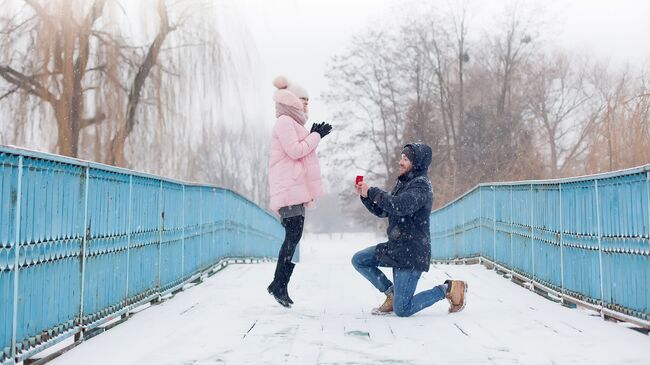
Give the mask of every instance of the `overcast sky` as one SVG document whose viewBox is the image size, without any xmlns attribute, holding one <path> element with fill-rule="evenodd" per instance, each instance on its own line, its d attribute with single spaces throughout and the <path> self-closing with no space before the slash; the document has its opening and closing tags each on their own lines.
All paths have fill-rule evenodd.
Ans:
<svg viewBox="0 0 650 365">
<path fill-rule="evenodd" d="M 246 74 L 248 87 L 252 93 L 247 101 L 252 103 L 250 117 L 255 120 L 261 120 L 269 126 L 274 122 L 271 80 L 281 73 L 305 87 L 310 92 L 310 122 L 326 120 L 332 116 L 320 97 L 327 87 L 324 73 L 331 58 L 345 50 L 352 35 L 370 27 L 381 27 L 413 2 L 406 0 L 272 0 L 222 0 L 222 5 L 228 8 L 227 14 L 236 14 L 237 31 L 247 30 L 245 38 L 253 65 L 253 72 Z M 548 8 L 548 14 L 557 25 L 550 36 L 557 46 L 581 52 L 587 52 L 618 65 L 629 63 L 639 66 L 650 59 L 650 0 L 527 0 L 526 5 L 532 2 Z M 494 15 L 513 0 L 484 0 L 474 2 L 472 20 L 477 24 L 487 24 Z M 443 0 L 433 2 L 440 6 L 449 6 L 450 1 Z"/>
</svg>

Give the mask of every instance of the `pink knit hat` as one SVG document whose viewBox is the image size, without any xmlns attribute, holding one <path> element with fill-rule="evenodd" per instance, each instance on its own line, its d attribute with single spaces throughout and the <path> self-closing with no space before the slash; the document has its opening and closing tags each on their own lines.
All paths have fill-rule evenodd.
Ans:
<svg viewBox="0 0 650 365">
<path fill-rule="evenodd" d="M 273 84 L 277 89 L 274 95 L 273 100 L 279 103 L 286 105 L 292 106 L 299 109 L 303 109 L 303 104 L 300 98 L 309 98 L 307 91 L 302 87 L 294 83 L 290 83 L 286 77 L 282 76 L 277 76 L 273 82 Z"/>
</svg>

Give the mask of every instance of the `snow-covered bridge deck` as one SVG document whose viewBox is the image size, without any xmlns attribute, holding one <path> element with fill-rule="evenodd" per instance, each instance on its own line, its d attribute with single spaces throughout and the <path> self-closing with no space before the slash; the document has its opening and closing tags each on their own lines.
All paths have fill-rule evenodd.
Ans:
<svg viewBox="0 0 650 365">
<path fill-rule="evenodd" d="M 296 303 L 292 309 L 281 308 L 266 292 L 266 286 L 272 277 L 274 264 L 232 265 L 200 284 L 190 288 L 159 305 L 143 310 L 124 323 L 84 343 L 54 360 L 52 364 L 370 364 L 448 364 L 452 363 L 539 364 L 648 364 L 650 336 L 628 328 L 626 324 L 607 322 L 588 310 L 566 308 L 520 287 L 480 265 L 435 265 L 420 279 L 419 290 L 435 285 L 450 277 L 467 280 L 469 284 L 468 305 L 464 312 L 447 315 L 447 302 L 443 301 L 409 318 L 370 315 L 369 310 L 384 299 L 350 266 L 350 258 L 355 251 L 375 243 L 377 238 L 371 235 L 334 236 L 331 240 L 326 236 L 306 236 L 301 244 L 301 262 L 295 271 L 289 290 Z"/>
</svg>

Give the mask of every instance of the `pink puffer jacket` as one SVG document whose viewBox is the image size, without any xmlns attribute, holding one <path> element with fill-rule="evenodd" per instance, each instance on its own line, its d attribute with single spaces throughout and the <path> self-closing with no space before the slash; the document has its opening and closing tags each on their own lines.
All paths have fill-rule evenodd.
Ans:
<svg viewBox="0 0 650 365">
<path fill-rule="evenodd" d="M 271 194 L 270 208 L 276 213 L 281 207 L 304 203 L 311 203 L 324 194 L 320 168 L 316 150 L 321 138 L 318 133 L 309 133 L 306 128 L 287 115 L 281 115 L 277 120 L 273 129 L 269 168 L 270 196 Z"/>
</svg>

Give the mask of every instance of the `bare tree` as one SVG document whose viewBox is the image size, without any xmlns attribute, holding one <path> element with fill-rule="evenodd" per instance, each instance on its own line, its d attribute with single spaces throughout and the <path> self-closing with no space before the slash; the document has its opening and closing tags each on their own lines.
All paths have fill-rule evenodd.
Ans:
<svg viewBox="0 0 650 365">
<path fill-rule="evenodd" d="M 455 90 L 462 90 L 464 82 L 464 57 L 455 58 L 459 55 L 464 53 L 466 30 L 464 9 L 461 18 L 441 16 L 433 8 L 427 16 L 412 22 L 409 26 L 404 28 L 405 38 L 408 45 L 408 49 L 412 49 L 423 56 L 423 64 L 419 63 L 420 58 L 410 58 L 414 61 L 408 66 L 418 71 L 418 79 L 431 80 L 429 84 L 424 84 L 426 88 L 424 93 L 417 92 L 413 105 L 417 110 L 431 106 L 429 115 L 420 114 L 415 118 L 409 119 L 409 134 L 411 138 L 418 136 L 434 146 L 434 159 L 439 161 L 437 168 L 442 170 L 446 174 L 451 175 L 451 184 L 441 184 L 442 195 L 454 194 L 447 189 L 453 190 L 457 168 L 456 163 L 458 155 L 459 142 L 458 133 L 460 127 L 459 122 L 462 112 L 459 108 L 459 104 L 463 98 Z M 442 19 L 454 19 L 451 23 Z M 457 42 L 453 42 L 456 35 Z M 421 128 L 426 125 L 426 129 Z"/>
<path fill-rule="evenodd" d="M 136 123 L 136 115 L 137 109 L 140 104 L 143 90 L 146 82 L 152 70 L 157 64 L 159 55 L 163 45 L 168 35 L 175 30 L 176 26 L 170 25 L 166 4 L 163 0 L 159 0 L 157 8 L 159 20 L 159 27 L 157 35 L 149 46 L 145 56 L 139 65 L 135 74 L 131 82 L 126 107 L 126 112 L 124 118 L 121 118 L 116 132 L 111 140 L 109 158 L 107 162 L 113 165 L 126 166 L 126 161 L 124 150 L 126 140 L 133 130 Z"/>
<path fill-rule="evenodd" d="M 349 101 L 360 102 L 367 95 L 388 95 L 394 90 L 398 91 L 399 119 L 402 138 L 392 138 L 393 151 L 381 149 L 383 161 L 395 160 L 403 143 L 413 141 L 427 142 L 433 148 L 433 165 L 429 175 L 435 185 L 436 205 L 443 204 L 477 183 L 488 180 L 536 177 L 540 164 L 539 153 L 529 151 L 534 148 L 535 132 L 524 120 L 525 102 L 525 69 L 537 44 L 535 36 L 536 24 L 527 17 L 530 13 L 516 8 L 508 12 L 498 31 L 492 33 L 480 42 L 470 30 L 470 14 L 468 2 L 463 2 L 444 11 L 434 8 L 419 12 L 406 19 L 392 37 L 371 32 L 356 37 L 346 56 L 334 63 L 329 76 L 334 94 L 343 93 L 350 98 L 330 98 L 330 102 L 336 105 L 343 114 L 336 114 L 349 124 Z M 368 134 L 358 133 L 342 144 L 341 151 L 350 151 L 352 146 L 363 145 L 364 139 L 370 142 L 390 130 L 383 129 L 381 109 L 364 106 L 361 113 L 355 114 L 355 125 L 370 125 Z M 381 74 L 383 81 L 390 75 L 390 83 L 377 82 L 374 64 L 380 63 L 392 65 Z M 353 161 L 356 157 L 347 153 L 334 160 L 335 166 L 343 166 L 345 157 Z M 382 106 L 382 99 L 369 99 L 369 105 Z M 388 179 L 394 178 L 386 167 L 389 174 L 383 175 Z M 365 85 L 376 87 L 370 93 Z"/>
<path fill-rule="evenodd" d="M 471 59 L 468 50 L 469 14 L 467 1 L 463 1 L 452 7 L 446 12 L 439 13 L 434 7 L 416 31 L 419 35 L 420 46 L 428 56 L 430 66 L 435 84 L 433 100 L 438 104 L 439 116 L 447 136 L 446 141 L 447 169 L 439 172 L 449 174 L 447 182 L 439 185 L 441 196 L 454 196 L 461 187 L 458 183 L 458 176 L 464 156 L 466 156 L 464 135 L 466 114 L 465 89 L 467 78 L 466 66 Z M 435 136 L 428 136 L 430 141 L 435 140 Z M 465 175 L 462 180 L 467 180 Z"/>
<path fill-rule="evenodd" d="M 268 207 L 270 202 L 268 176 L 268 152 L 270 148 L 270 132 L 265 128 L 250 128 L 245 124 L 239 129 L 219 123 L 204 126 L 196 150 L 192 152 L 193 157 L 188 175 L 199 181 L 207 182 L 236 191 L 263 207 Z"/>
<path fill-rule="evenodd" d="M 533 124 L 542 130 L 544 146 L 539 149 L 548 148 L 548 157 L 549 177 L 555 178 L 565 175 L 567 168 L 573 168 L 587 148 L 588 137 L 594 128 L 601 109 L 596 103 L 593 89 L 589 85 L 587 75 L 589 68 L 588 62 L 563 53 L 556 53 L 550 56 L 540 55 L 530 63 L 529 76 L 527 83 L 530 88 L 527 94 L 528 100 L 527 112 Z"/>
<path fill-rule="evenodd" d="M 535 49 L 539 45 L 537 41 L 539 25 L 535 20 L 538 15 L 533 13 L 532 9 L 522 8 L 518 2 L 511 8 L 506 10 L 500 26 L 495 34 L 486 36 L 489 45 L 487 49 L 488 57 L 484 57 L 486 67 L 495 77 L 498 87 L 496 102 L 496 119 L 512 118 L 511 114 L 513 105 L 514 87 L 525 63 L 533 53 Z"/>
<path fill-rule="evenodd" d="M 525 135 L 522 116 L 525 100 L 522 94 L 525 90 L 522 78 L 526 64 L 534 54 L 536 49 L 541 46 L 538 31 L 541 27 L 538 12 L 517 3 L 505 11 L 499 20 L 496 32 L 485 35 L 485 46 L 479 58 L 490 79 L 491 83 L 496 86 L 495 91 L 489 94 L 490 102 L 494 108 L 493 116 L 498 135 L 502 137 L 486 150 L 490 151 L 491 169 L 495 176 L 511 175 L 513 164 L 524 147 L 516 143 L 523 140 L 515 137 Z"/>
<path fill-rule="evenodd" d="M 602 104 L 594 133 L 590 134 L 587 155 L 585 162 L 587 172 L 596 172 L 609 171 L 641 165 L 650 162 L 650 153 L 647 147 L 650 143 L 650 91 L 648 74 L 644 71 L 637 76 L 632 74 L 632 70 L 628 68 L 620 72 L 612 72 L 605 64 L 595 67 L 592 76 L 592 81 L 598 93 L 599 100 Z"/>
<path fill-rule="evenodd" d="M 335 115 L 334 124 L 338 134 L 349 136 L 345 139 L 340 139 L 335 152 L 329 151 L 336 156 L 332 160 L 337 166 L 353 166 L 375 177 L 387 182 L 396 176 L 396 167 L 395 158 L 399 153 L 405 126 L 406 93 L 404 79 L 395 60 L 399 58 L 401 50 L 396 47 L 396 39 L 387 32 L 371 32 L 354 38 L 349 51 L 344 55 L 333 60 L 333 64 L 327 75 L 332 92 L 326 95 L 327 100 L 340 106 L 339 112 Z M 374 153 L 367 156 L 354 156 L 350 154 L 353 148 L 367 143 Z"/>
<path fill-rule="evenodd" d="M 79 133 L 84 127 L 103 120 L 106 116 L 100 111 L 89 117 L 83 117 L 86 100 L 83 94 L 94 87 L 83 82 L 86 75 L 101 71 L 102 65 L 95 65 L 90 62 L 91 34 L 94 26 L 103 11 L 105 0 L 97 0 L 86 6 L 68 1 L 50 2 L 44 5 L 36 0 L 24 0 L 30 10 L 28 15 L 16 15 L 13 21 L 5 19 L 1 33 L 4 37 L 5 52 L 0 63 L 0 75 L 9 85 L 5 95 L 20 91 L 38 99 L 52 107 L 58 126 L 58 139 L 59 153 L 77 157 Z"/>
<path fill-rule="evenodd" d="M 125 9 L 115 0 L 59 0 L 51 1 L 25 0 L 25 6 L 18 6 L 18 0 L 5 0 L 13 12 L 0 22 L 0 41 L 3 46 L 0 57 L 0 83 L 0 101 L 5 108 L 8 102 L 15 114 L 36 116 L 45 121 L 49 121 L 48 110 L 40 108 L 30 115 L 36 105 L 47 105 L 55 121 L 56 147 L 59 153 L 70 156 L 92 158 L 99 161 L 122 166 L 135 167 L 127 158 L 128 153 L 137 155 L 136 161 L 144 160 L 154 146 L 160 152 L 169 151 L 170 144 L 178 146 L 176 153 L 188 150 L 192 131 L 173 122 L 184 119 L 188 104 L 197 109 L 191 100 L 178 100 L 190 94 L 195 86 L 203 86 L 204 94 L 212 96 L 211 105 L 217 104 L 224 60 L 217 32 L 201 17 L 212 5 L 207 1 L 197 0 L 170 8 L 165 0 L 158 0 L 142 11 L 157 24 L 153 32 L 143 30 L 141 35 L 123 34 Z M 158 159 L 155 164 L 176 164 L 151 172 L 178 171 L 188 165 L 183 160 L 176 159 Z M 214 118 L 214 111 L 203 114 Z M 138 139 L 128 141 L 135 132 Z"/>
</svg>

